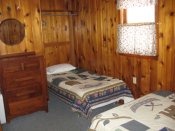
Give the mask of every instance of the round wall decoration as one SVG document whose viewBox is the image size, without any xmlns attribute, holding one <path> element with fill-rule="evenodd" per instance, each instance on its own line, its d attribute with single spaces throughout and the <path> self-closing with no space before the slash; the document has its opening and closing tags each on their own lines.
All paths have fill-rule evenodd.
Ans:
<svg viewBox="0 0 175 131">
<path fill-rule="evenodd" d="M 24 39 L 25 35 L 25 25 L 23 24 L 19 21 L 15 19 L 7 19 L 3 20 L 0 24 L 0 40 L 6 44 L 9 45 L 13 45 L 18 44 Z"/>
</svg>

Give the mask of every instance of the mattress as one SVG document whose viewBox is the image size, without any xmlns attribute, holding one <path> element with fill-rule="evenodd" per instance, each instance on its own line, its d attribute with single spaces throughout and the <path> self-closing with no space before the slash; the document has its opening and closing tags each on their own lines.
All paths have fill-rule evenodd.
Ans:
<svg viewBox="0 0 175 131">
<path fill-rule="evenodd" d="M 97 115 L 92 120 L 92 122 L 89 131 L 175 131 L 175 93 L 167 91 L 159 91 L 161 92 L 152 93 L 130 102 L 121 106 L 116 107 L 112 109 Z"/>
<path fill-rule="evenodd" d="M 103 103 L 105 105 L 104 103 L 108 103 L 110 101 L 116 100 L 123 99 L 127 101 L 133 100 L 133 97 L 130 90 L 122 80 L 116 79 L 115 78 L 102 75 L 98 75 L 92 72 L 79 68 L 77 68 L 77 69 L 62 73 L 58 74 L 47 75 L 48 85 L 49 85 L 49 89 L 56 94 L 64 101 L 70 105 L 73 110 L 81 113 L 82 115 L 87 116 L 93 107 L 95 106 L 99 107 L 98 105 Z"/>
</svg>

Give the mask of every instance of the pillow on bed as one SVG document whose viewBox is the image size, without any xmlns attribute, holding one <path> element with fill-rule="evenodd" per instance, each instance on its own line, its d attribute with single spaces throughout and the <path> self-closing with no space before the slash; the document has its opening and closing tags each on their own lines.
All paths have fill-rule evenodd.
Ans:
<svg viewBox="0 0 175 131">
<path fill-rule="evenodd" d="M 55 74 L 64 72 L 72 70 L 76 68 L 77 67 L 72 66 L 74 65 L 63 63 L 65 64 L 59 64 L 51 66 L 46 68 L 47 72 L 47 74 Z"/>
</svg>

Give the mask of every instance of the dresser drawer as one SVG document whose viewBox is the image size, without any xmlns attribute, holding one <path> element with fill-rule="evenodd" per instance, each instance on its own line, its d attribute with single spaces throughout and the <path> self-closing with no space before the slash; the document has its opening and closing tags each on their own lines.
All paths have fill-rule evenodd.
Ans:
<svg viewBox="0 0 175 131">
<path fill-rule="evenodd" d="M 9 103 L 9 111 L 10 115 L 14 116 L 16 115 L 27 114 L 33 111 L 34 111 L 39 108 L 43 106 L 44 102 L 42 97 L 36 97 L 38 98 L 34 98 L 22 101 L 11 103 Z"/>
<path fill-rule="evenodd" d="M 22 87 L 19 89 L 8 91 L 7 92 L 7 98 L 8 102 L 11 102 L 23 100 L 36 97 L 41 95 L 42 93 L 42 85 L 41 87 L 40 83 L 33 83 L 35 84 L 31 84 L 24 87 Z"/>
<path fill-rule="evenodd" d="M 11 74 L 6 75 L 5 78 L 6 90 L 8 91 L 21 88 L 26 86 L 31 85 L 35 83 L 41 83 L 41 77 L 40 73 L 36 71 L 37 72 L 25 72 L 17 73 L 16 72 L 15 77 L 13 73 Z"/>
<path fill-rule="evenodd" d="M 40 61 L 37 59 L 29 59 L 27 60 L 20 60 L 16 61 L 16 60 L 7 61 L 2 64 L 4 64 L 3 68 L 3 72 L 4 74 L 9 73 L 14 73 L 22 71 L 38 70 L 40 69 Z"/>
</svg>

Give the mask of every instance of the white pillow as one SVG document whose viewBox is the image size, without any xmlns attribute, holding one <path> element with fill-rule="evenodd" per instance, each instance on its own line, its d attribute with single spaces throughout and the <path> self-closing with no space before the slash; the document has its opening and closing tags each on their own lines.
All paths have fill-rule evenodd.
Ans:
<svg viewBox="0 0 175 131">
<path fill-rule="evenodd" d="M 76 68 L 75 66 L 74 68 L 74 66 L 70 64 L 65 63 L 63 64 L 59 64 L 51 66 L 46 68 L 47 74 L 55 74 L 64 72 L 72 70 Z"/>
</svg>

